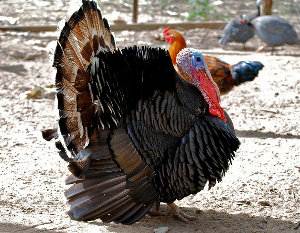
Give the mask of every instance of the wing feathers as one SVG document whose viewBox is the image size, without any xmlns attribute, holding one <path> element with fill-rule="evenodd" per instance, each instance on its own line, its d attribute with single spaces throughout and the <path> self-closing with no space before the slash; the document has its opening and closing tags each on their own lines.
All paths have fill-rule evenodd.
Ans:
<svg viewBox="0 0 300 233">
<path fill-rule="evenodd" d="M 178 199 L 180 199 L 190 194 L 196 193 L 203 189 L 207 182 L 209 183 L 209 188 L 213 187 L 217 181 L 220 181 L 227 170 L 234 156 L 234 152 L 239 148 L 239 141 L 234 134 L 234 132 L 226 125 L 224 123 L 213 117 L 203 117 L 197 120 L 188 133 L 182 138 L 181 142 L 176 151 L 175 156 L 170 154 L 171 165 L 162 164 L 161 170 L 158 174 L 159 178 L 156 182 L 162 184 L 160 190 L 161 196 L 161 200 L 168 203 Z"/>
</svg>

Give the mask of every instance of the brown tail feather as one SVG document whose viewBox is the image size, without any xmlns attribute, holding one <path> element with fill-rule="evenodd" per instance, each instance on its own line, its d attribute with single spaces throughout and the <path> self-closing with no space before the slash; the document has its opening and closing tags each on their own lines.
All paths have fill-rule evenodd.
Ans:
<svg viewBox="0 0 300 233">
<path fill-rule="evenodd" d="M 93 103 L 93 97 L 90 91 L 89 86 L 90 76 L 87 70 L 93 57 L 102 49 L 115 50 L 115 43 L 106 20 L 102 18 L 100 11 L 98 10 L 95 2 L 89 1 L 83 1 L 83 5 L 78 11 L 73 14 L 64 27 L 59 38 L 54 58 L 54 65 L 57 69 L 56 84 L 58 91 L 58 107 L 60 111 L 60 118 L 59 122 L 60 130 L 65 140 L 68 149 L 75 155 L 87 145 L 89 141 L 89 136 L 86 128 L 93 126 L 93 119 L 96 109 Z"/>
</svg>

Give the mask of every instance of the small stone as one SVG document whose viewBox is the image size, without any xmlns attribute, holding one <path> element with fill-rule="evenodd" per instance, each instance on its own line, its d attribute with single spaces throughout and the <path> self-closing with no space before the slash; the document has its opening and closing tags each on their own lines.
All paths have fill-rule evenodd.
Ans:
<svg viewBox="0 0 300 233">
<path fill-rule="evenodd" d="M 35 86 L 35 87 L 31 89 L 31 90 L 26 93 L 26 98 L 29 99 L 39 99 L 43 98 L 48 99 L 55 99 L 56 92 L 53 88 L 51 89 L 44 89 L 44 88 L 39 86 Z"/>
<path fill-rule="evenodd" d="M 266 201 L 259 201 L 258 204 L 262 206 L 271 206 L 270 202 Z"/>
<path fill-rule="evenodd" d="M 126 25 L 127 23 L 124 19 L 118 18 L 119 19 L 115 19 L 114 22 L 113 20 L 114 24 L 119 25 Z"/>
<path fill-rule="evenodd" d="M 237 204 L 240 205 L 251 205 L 251 202 L 247 200 L 240 200 L 242 201 L 238 201 Z"/>
<path fill-rule="evenodd" d="M 163 227 L 159 227 L 154 229 L 154 233 L 167 233 L 169 230 L 170 229 L 166 226 L 161 226 Z"/>
<path fill-rule="evenodd" d="M 202 214 L 204 212 L 202 210 L 198 209 L 194 212 L 197 214 Z"/>
<path fill-rule="evenodd" d="M 37 99 L 41 98 L 44 93 L 45 93 L 45 89 L 41 87 L 37 86 L 35 87 L 30 91 L 26 94 L 26 98 L 29 99 Z"/>
<path fill-rule="evenodd" d="M 44 87 L 48 88 L 55 88 L 56 87 L 55 84 L 49 84 Z"/>
</svg>

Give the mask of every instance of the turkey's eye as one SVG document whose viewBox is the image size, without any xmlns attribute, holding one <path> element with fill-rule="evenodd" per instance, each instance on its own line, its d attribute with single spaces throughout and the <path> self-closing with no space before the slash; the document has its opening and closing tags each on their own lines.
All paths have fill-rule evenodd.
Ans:
<svg viewBox="0 0 300 233">
<path fill-rule="evenodd" d="M 193 55 L 192 58 L 192 65 L 197 69 L 205 68 L 204 67 L 204 62 L 201 56 L 197 55 Z"/>
</svg>

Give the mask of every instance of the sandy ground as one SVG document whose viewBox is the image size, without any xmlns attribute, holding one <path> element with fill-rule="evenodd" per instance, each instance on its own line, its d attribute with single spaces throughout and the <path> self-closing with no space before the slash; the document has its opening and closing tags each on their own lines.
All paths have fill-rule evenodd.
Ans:
<svg viewBox="0 0 300 233">
<path fill-rule="evenodd" d="M 53 96 L 55 90 L 45 87 L 54 82 L 54 74 L 49 59 L 56 35 L 52 33 L 39 34 L 13 33 L 0 34 L 0 177 L 0 232 L 108 232 L 141 233 L 152 232 L 156 227 L 167 226 L 172 233 L 183 232 L 216 233 L 227 232 L 256 233 L 293 233 L 300 232 L 300 129 L 299 125 L 300 113 L 300 48 L 294 47 L 278 48 L 274 56 L 268 52 L 257 54 L 251 50 L 259 44 L 255 39 L 249 45 L 250 51 L 239 51 L 239 45 L 228 46 L 227 50 L 218 49 L 216 39 L 220 31 L 192 30 L 184 33 L 189 39 L 188 43 L 193 47 L 201 47 L 204 52 L 216 55 L 231 63 L 253 59 L 263 62 L 265 67 L 256 80 L 236 88 L 228 95 L 222 97 L 222 104 L 228 110 L 238 132 L 242 144 L 233 163 L 223 181 L 210 190 L 205 190 L 194 196 L 190 196 L 178 202 L 184 210 L 196 216 L 197 220 L 189 224 L 182 223 L 169 216 L 161 217 L 147 217 L 138 223 L 131 226 L 123 226 L 115 224 L 104 224 L 100 221 L 85 223 L 71 221 L 65 213 L 67 209 L 63 193 L 65 189 L 64 180 L 67 173 L 66 163 L 60 159 L 53 144 L 43 141 L 40 130 L 55 126 L 56 113 Z M 159 31 L 134 33 L 123 32 L 116 34 L 117 42 L 122 45 L 145 44 L 156 46 L 166 46 L 152 37 Z M 26 99 L 26 93 L 35 86 L 44 87 L 47 92 L 39 100 Z"/>
</svg>

